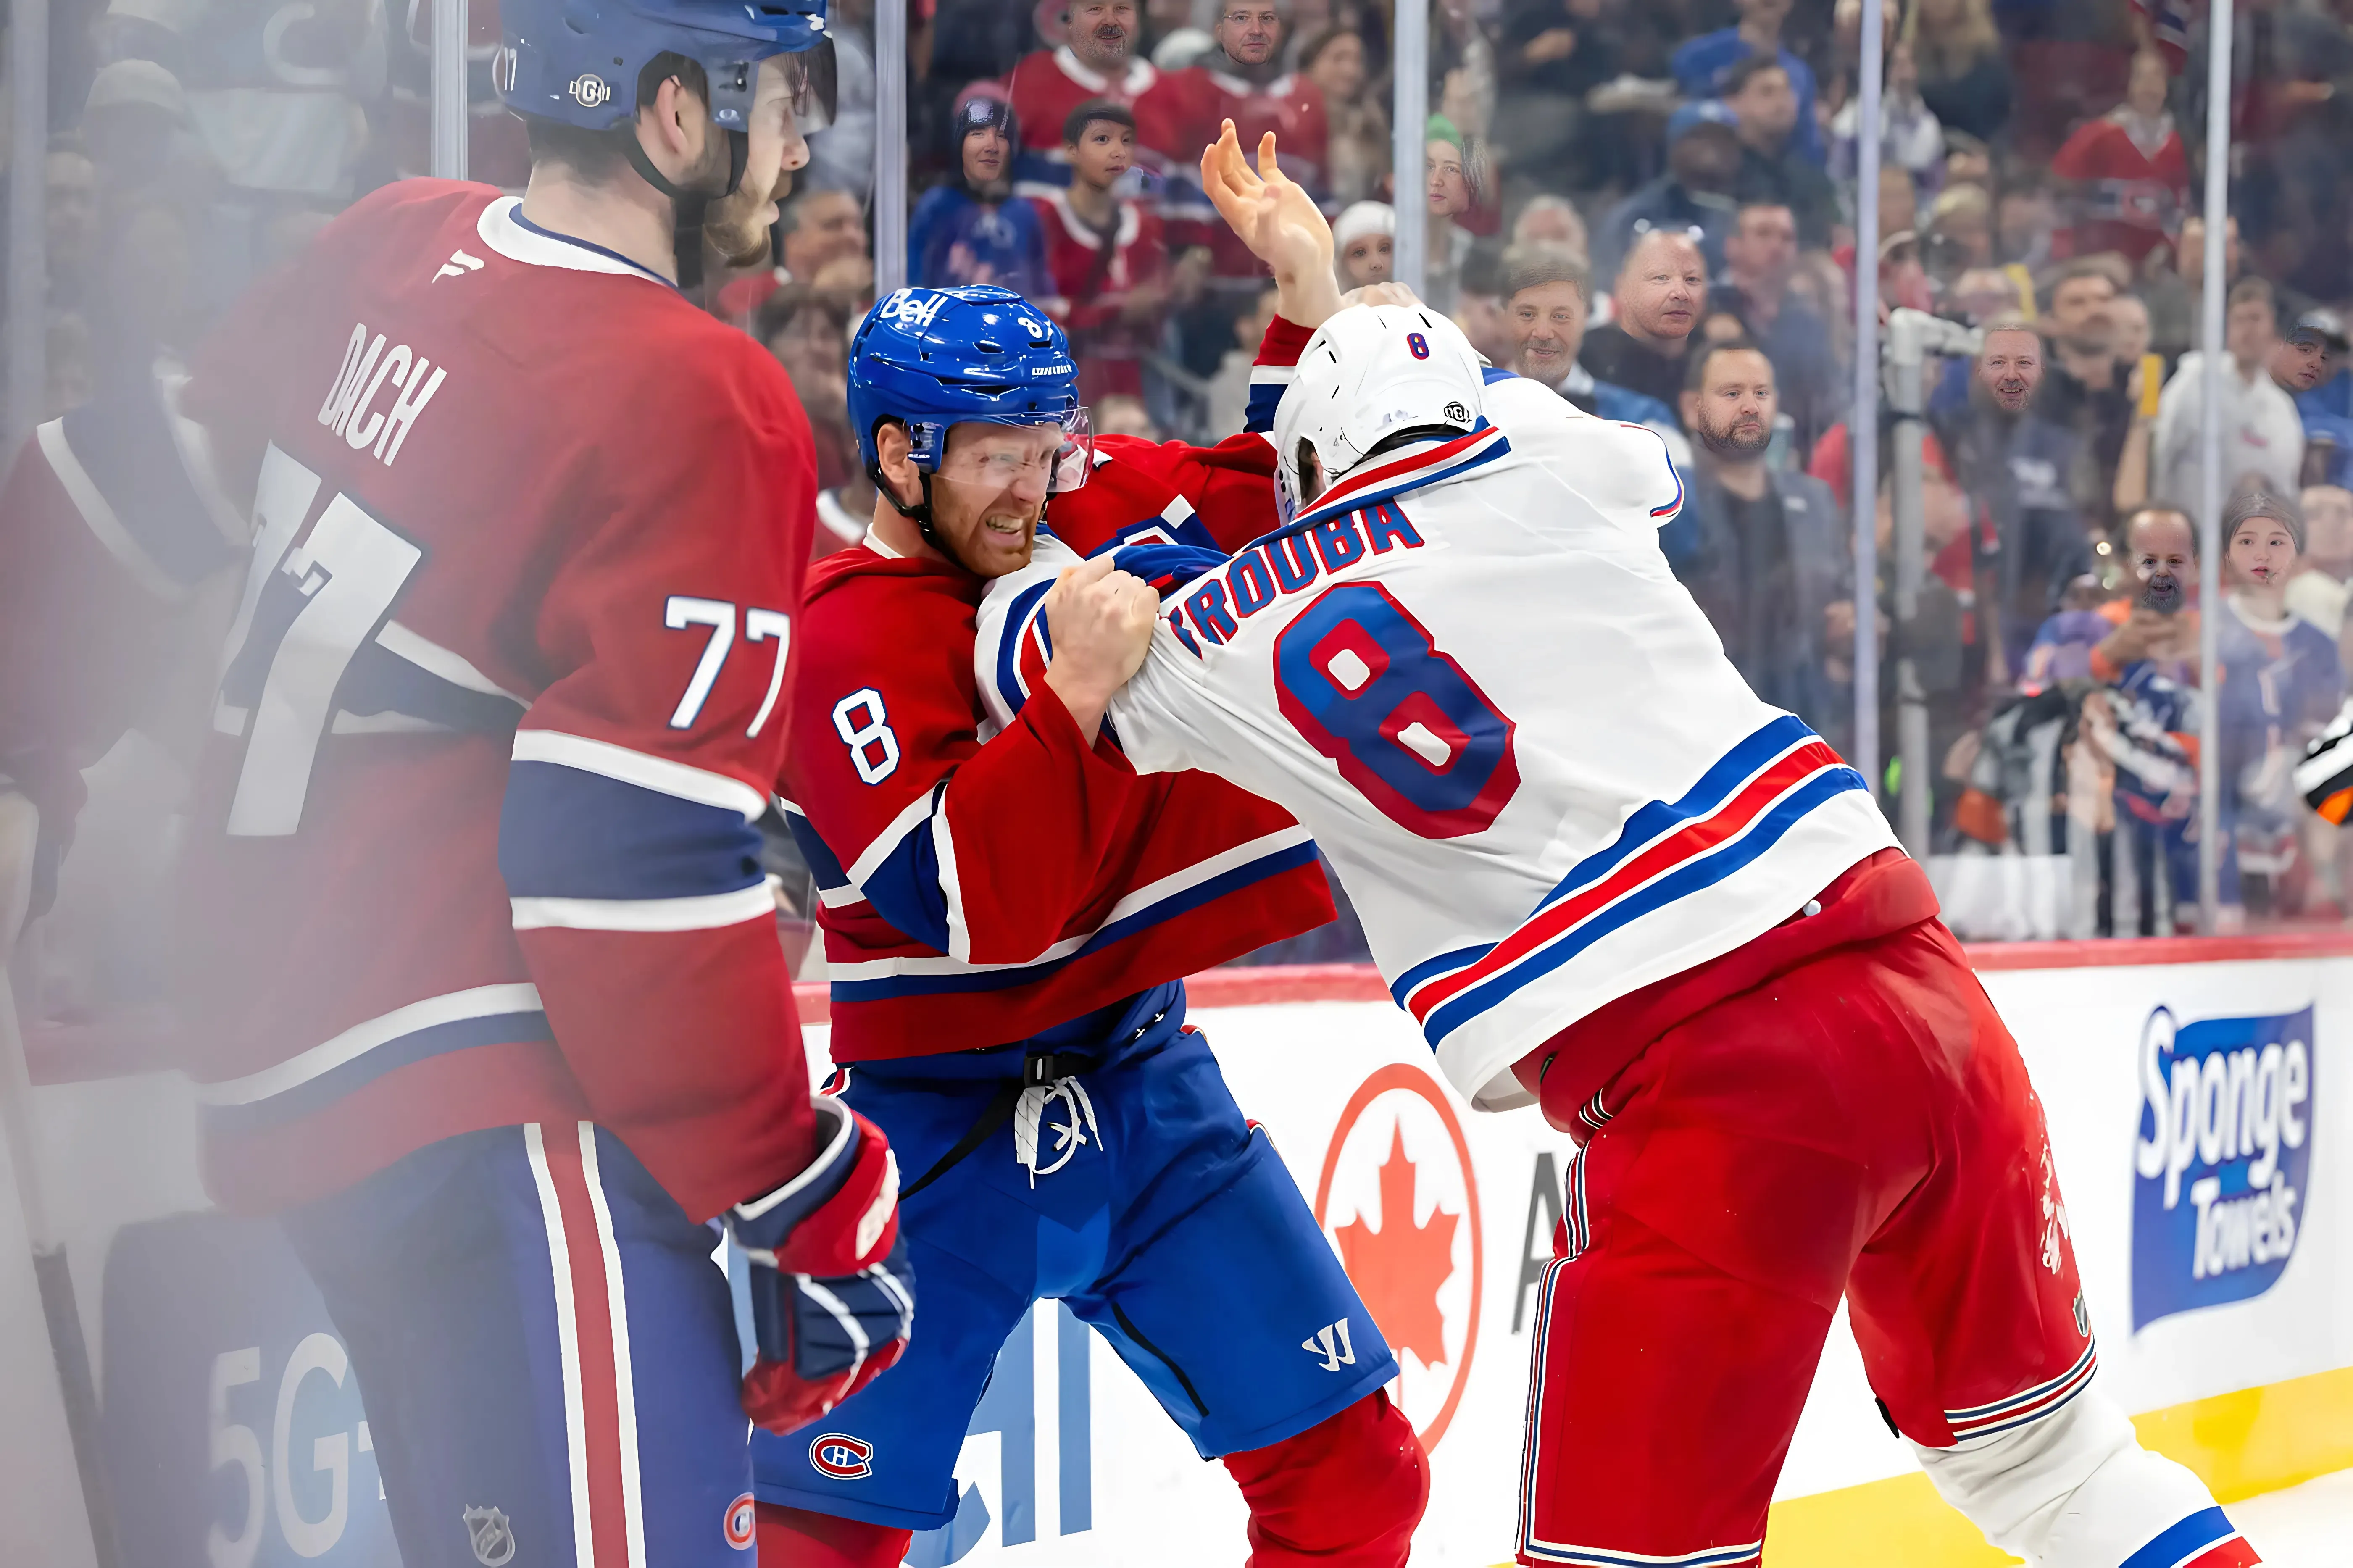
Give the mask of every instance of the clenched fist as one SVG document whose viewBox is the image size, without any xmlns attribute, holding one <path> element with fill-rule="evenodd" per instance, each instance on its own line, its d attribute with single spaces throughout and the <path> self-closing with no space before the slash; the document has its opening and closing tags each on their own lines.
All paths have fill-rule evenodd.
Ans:
<svg viewBox="0 0 2353 1568">
<path fill-rule="evenodd" d="M 1142 666 L 1157 623 L 1160 600 L 1149 583 L 1114 567 L 1110 556 L 1099 556 L 1063 571 L 1045 598 L 1042 614 L 1053 647 L 1045 679 L 1086 735 L 1095 735 L 1111 696 Z"/>
</svg>

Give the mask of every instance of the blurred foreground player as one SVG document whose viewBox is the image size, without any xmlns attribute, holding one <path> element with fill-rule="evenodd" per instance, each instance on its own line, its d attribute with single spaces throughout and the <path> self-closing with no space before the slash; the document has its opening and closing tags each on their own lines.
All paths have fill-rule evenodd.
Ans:
<svg viewBox="0 0 2353 1568">
<path fill-rule="evenodd" d="M 1942 1494 L 2002 1547 L 2052 1568 L 2226 1568 L 2257 1560 L 2194 1474 L 2138 1447 L 2130 1422 L 2092 1386 L 2096 1360 L 2040 1106 L 2011 1040 L 1860 778 L 1801 723 L 1751 693 L 1655 542 L 1683 494 L 1657 435 L 1571 411 L 1533 382 L 1486 379 L 1459 329 L 1427 309 L 1381 306 L 1336 313 L 1307 345 L 1274 421 L 1284 524 L 1223 567 L 1175 590 L 1146 663 L 1108 709 L 1125 755 L 1145 773 L 1205 767 L 1298 813 L 1347 886 L 1384 974 L 1460 1091 L 1490 1110 L 1534 1102 L 1581 1143 L 1540 1302 L 1517 1552 L 1522 1563 L 1728 1568 L 1761 1556 L 1768 1501 L 1841 1294 L 1875 1391 Z M 1016 574 L 997 585 L 983 619 L 1017 610 L 1033 585 Z M 1265 198 L 1238 174 L 1219 200 Z"/>
<path fill-rule="evenodd" d="M 923 1289 L 923 1326 L 903 1366 L 803 1435 L 754 1442 L 763 1558 L 804 1568 L 898 1564 L 914 1531 L 947 1524 L 958 1507 L 953 1466 L 1001 1345 L 1036 1300 L 1058 1297 L 1111 1343 L 1206 1458 L 1222 1458 L 1249 1506 L 1252 1564 L 1388 1568 L 1404 1562 L 1427 1495 L 1424 1456 L 1411 1426 L 1381 1392 L 1396 1363 L 1280 1159 L 1237 1108 L 1201 1036 L 1185 1023 L 1182 976 L 1330 919 L 1331 906 L 1306 834 L 1280 812 L 1205 775 L 1139 781 L 1099 733 L 1104 700 L 1132 668 L 1157 608 L 1149 586 L 1101 563 L 1039 592 L 1055 604 L 1054 647 L 1011 649 L 987 698 L 976 688 L 974 614 L 989 581 L 1028 562 L 1043 512 L 1092 544 L 1118 536 L 1163 551 L 1271 524 L 1270 452 L 1261 435 L 1199 449 L 1088 435 L 1067 342 L 1044 312 L 1004 289 L 900 290 L 871 312 L 851 347 L 851 417 L 881 493 L 868 541 L 814 567 L 795 674 L 794 821 L 821 888 L 841 1097 L 888 1131 L 906 1164 L 902 1221 Z M 1311 326 L 1336 302 L 1322 226 L 1256 237 L 1282 291 L 1259 374 L 1271 395 Z"/>
<path fill-rule="evenodd" d="M 232 493 L 251 495 L 252 555 L 194 795 L 177 932 L 185 1025 L 212 1193 L 230 1209 L 279 1213 L 351 1352 L 405 1563 L 712 1564 L 744 1562 L 754 1540 L 744 1415 L 783 1429 L 815 1417 L 896 1358 L 913 1311 L 888 1146 L 870 1123 L 812 1096 L 754 828 L 782 770 L 784 665 L 807 550 L 814 475 L 807 423 L 776 363 L 682 299 L 673 279 L 711 237 L 723 252 L 762 234 L 782 171 L 806 160 L 807 52 L 824 38 L 818 0 L 747 10 L 706 0 L 635 0 L 587 13 L 553 0 L 507 0 L 506 100 L 529 119 L 534 162 L 527 195 L 424 179 L 391 185 L 356 205 L 238 311 L 199 355 L 182 403 Z M 140 430 L 67 418 L 20 464 L 3 536 L 74 615 L 125 621 L 216 526 L 125 453 Z M 749 1255 L 762 1357 L 746 1376 L 709 1221 L 721 1214 Z"/>
</svg>

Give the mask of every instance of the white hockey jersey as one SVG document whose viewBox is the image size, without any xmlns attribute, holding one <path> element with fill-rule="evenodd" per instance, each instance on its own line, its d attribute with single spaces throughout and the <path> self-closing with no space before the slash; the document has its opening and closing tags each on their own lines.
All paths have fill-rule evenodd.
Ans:
<svg viewBox="0 0 2353 1568">
<path fill-rule="evenodd" d="M 1755 697 L 1659 550 L 1655 530 L 1680 508 L 1683 489 L 1656 433 L 1582 416 L 1540 387 L 1514 379 L 1487 388 L 1488 426 L 1359 467 L 1298 519 L 1169 596 L 1148 662 L 1111 707 L 1116 737 L 1139 772 L 1206 769 L 1285 806 L 1309 828 L 1348 891 L 1395 999 L 1415 1017 L 1451 1081 L 1482 1110 L 1528 1103 L 1511 1064 L 1574 1022 L 1616 998 L 1726 953 L 1789 917 L 1838 875 L 1895 840 L 1860 775 L 1799 721 Z M 1041 583 L 1071 558 L 1049 546 L 1024 573 L 998 581 L 982 612 L 982 688 L 1025 665 Z"/>
</svg>

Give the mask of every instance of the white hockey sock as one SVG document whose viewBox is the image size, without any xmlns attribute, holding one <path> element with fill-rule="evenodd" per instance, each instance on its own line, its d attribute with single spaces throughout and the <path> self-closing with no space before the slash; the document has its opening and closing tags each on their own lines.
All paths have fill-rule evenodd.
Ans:
<svg viewBox="0 0 2353 1568">
<path fill-rule="evenodd" d="M 2179 1558 L 2167 1551 L 2165 1563 L 2137 1563 L 2136 1556 L 2179 1522 L 2215 1508 L 2213 1498 L 2194 1472 L 2141 1447 L 2130 1421 L 2094 1384 L 2045 1418 L 2001 1434 L 1942 1449 L 1913 1446 L 1943 1499 L 1978 1525 L 1990 1543 L 2022 1557 L 2031 1568 L 2170 1568 L 2211 1542 L 2186 1540 Z"/>
</svg>

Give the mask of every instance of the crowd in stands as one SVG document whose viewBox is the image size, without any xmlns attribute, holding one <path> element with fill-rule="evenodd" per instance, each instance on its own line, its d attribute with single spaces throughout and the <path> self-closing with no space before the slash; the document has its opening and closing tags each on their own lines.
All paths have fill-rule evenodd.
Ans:
<svg viewBox="0 0 2353 1568">
<path fill-rule="evenodd" d="M 1431 0 L 1422 167 L 1393 169 L 1394 3 L 1381 0 L 912 0 L 906 278 L 914 284 L 1005 283 L 1044 303 L 1071 332 L 1096 429 L 1211 441 L 1238 428 L 1272 287 L 1202 199 L 1194 165 L 1225 118 L 1249 144 L 1266 130 L 1332 218 L 1344 287 L 1390 277 L 1399 201 L 1424 213 L 1427 300 L 1452 315 L 1492 364 L 1544 383 L 1581 410 L 1657 430 L 1685 476 L 1688 503 L 1661 536 L 1670 560 L 1759 692 L 1851 747 L 1857 616 L 1883 626 L 1882 744 L 1892 750 L 1899 657 L 1926 700 L 1941 884 L 1965 935 L 2130 935 L 2195 927 L 2199 742 L 2204 704 L 2220 715 L 2224 926 L 2353 914 L 2353 847 L 2296 804 L 2289 765 L 2342 701 L 2353 532 L 2353 389 L 2344 315 L 2353 287 L 2353 3 L 2240 0 L 2223 342 L 2201 345 L 2204 9 L 2116 0 Z M 359 191 L 423 167 L 427 5 L 246 5 L 227 0 L 61 0 L 52 22 L 50 405 L 79 403 L 114 363 L 183 352 L 222 302 Z M 855 542 L 873 505 L 845 418 L 846 339 L 874 294 L 871 207 L 878 130 L 871 0 L 836 0 L 838 101 L 760 267 L 712 279 L 708 306 L 761 339 L 798 387 L 820 442 L 820 550 Z M 1980 329 L 1976 355 L 1929 363 L 1922 518 L 1930 567 L 1915 614 L 1896 627 L 1892 579 L 1852 581 L 1852 279 L 1873 265 L 1881 300 Z M 2200 603 L 2197 534 L 2206 354 L 2221 354 L 2225 522 L 2221 602 Z M 496 19 L 474 0 L 474 175 L 519 186 L 522 145 L 488 85 Z M 1881 3 L 1887 43 L 1878 125 L 1862 124 L 1858 77 L 1863 4 Z M 1862 136 L 1878 142 L 1877 231 L 1856 232 Z M 1892 564 L 1891 418 L 1881 416 L 1880 562 Z M 1288 943 L 1282 957 L 1352 956 L 1345 930 Z M 2200 681 L 2200 623 L 2218 621 L 2217 679 Z"/>
<path fill-rule="evenodd" d="M 2219 706 L 2224 925 L 2331 918 L 2352 907 L 2334 830 L 2295 804 L 2288 766 L 2343 700 L 2353 405 L 2341 303 L 2353 297 L 2348 179 L 2322 150 L 2353 125 L 2353 6 L 2299 0 L 2242 6 L 2221 425 L 2228 493 L 2222 603 L 2200 605 L 2191 510 L 2201 502 L 2202 136 L 2202 12 L 2030 0 L 1887 0 L 1880 124 L 1860 119 L 1861 0 L 1434 0 L 1420 188 L 1391 170 L 1392 30 L 1387 8 L 1335 0 L 1050 0 L 1020 18 L 992 0 L 939 0 L 917 68 L 913 282 L 1029 279 L 1070 326 L 1094 396 L 1165 436 L 1209 440 L 1232 428 L 1231 384 L 1264 322 L 1266 281 L 1207 224 L 1189 165 L 1221 117 L 1250 141 L 1267 128 L 1332 217 L 1344 286 L 1390 276 L 1398 200 L 1424 209 L 1427 300 L 1450 312 L 1493 364 L 1543 382 L 1584 411 L 1657 429 L 1686 475 L 1688 502 L 1661 536 L 1670 560 L 1757 689 L 1844 747 L 1854 741 L 1853 631 L 1859 612 L 1885 627 L 1881 737 L 1894 750 L 1898 657 L 1926 699 L 1936 856 L 1957 921 L 1980 936 L 2146 934 L 2195 929 L 2200 704 Z M 1859 255 L 1876 266 L 1881 300 L 1979 328 L 1978 353 L 1929 364 L 1922 519 L 1929 571 L 1914 616 L 1896 629 L 1892 580 L 1853 583 L 1852 287 Z M 1856 234 L 1861 136 L 1879 138 L 1878 230 Z M 2220 680 L 2200 684 L 2197 627 L 2219 617 Z M 1288 944 L 1283 957 L 1343 955 L 1346 934 Z M 1893 506 L 1882 478 L 1880 561 L 1892 566 Z M 1883 410 L 1879 474 L 1894 467 Z"/>
</svg>

